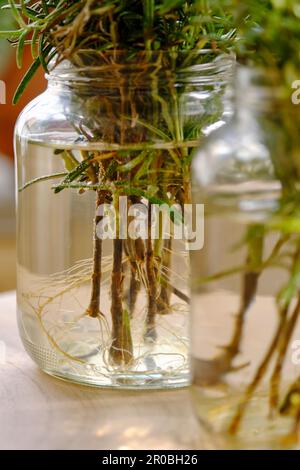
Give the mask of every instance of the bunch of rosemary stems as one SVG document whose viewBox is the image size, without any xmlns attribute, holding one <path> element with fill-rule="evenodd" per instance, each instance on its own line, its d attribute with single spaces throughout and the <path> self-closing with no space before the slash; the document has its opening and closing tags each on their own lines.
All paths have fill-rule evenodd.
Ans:
<svg viewBox="0 0 300 470">
<path fill-rule="evenodd" d="M 39 0 L 8 0 L 4 9 L 9 9 L 18 26 L 14 31 L 0 32 L 0 37 L 7 37 L 16 48 L 17 64 L 21 68 L 24 47 L 31 46 L 33 62 L 15 94 L 14 102 L 18 101 L 31 78 L 41 65 L 47 72 L 67 60 L 78 74 L 95 81 L 95 73 L 101 73 L 101 78 L 115 88 L 109 97 L 98 91 L 86 93 L 73 82 L 74 105 L 84 114 L 83 122 L 70 117 L 79 137 L 88 142 L 102 142 L 124 146 L 138 143 L 139 150 L 83 152 L 79 161 L 70 150 L 57 149 L 56 153 L 62 157 L 66 168 L 66 176 L 54 189 L 55 193 L 75 187 L 81 191 L 92 190 L 96 192 L 96 215 L 100 204 L 112 202 L 118 215 L 118 195 L 127 195 L 130 204 L 145 201 L 170 204 L 175 203 L 183 204 L 190 201 L 190 174 L 191 150 L 184 145 L 185 141 L 198 140 L 206 120 L 214 117 L 204 117 L 201 122 L 191 119 L 183 125 L 179 113 L 180 94 L 185 91 L 174 87 L 178 68 L 193 65 L 197 50 L 208 50 L 207 57 L 199 54 L 197 61 L 213 59 L 215 50 L 229 48 L 235 37 L 231 14 L 227 15 L 220 3 L 212 0 Z M 130 321 L 139 290 L 144 287 L 147 298 L 147 310 L 144 340 L 155 341 L 157 336 L 155 325 L 157 315 L 171 312 L 170 297 L 173 290 L 167 275 L 171 261 L 172 241 L 164 243 L 151 240 L 150 227 L 147 240 L 124 241 L 118 238 L 114 240 L 111 279 L 111 303 L 112 335 L 110 358 L 115 365 L 132 364 L 133 350 Z M 93 273 L 91 283 L 91 297 L 85 314 L 96 319 L 107 313 L 101 310 L 102 242 L 95 234 L 94 240 Z M 157 137 L 170 145 L 170 149 L 154 152 L 140 146 L 145 142 L 156 141 Z M 125 303 L 123 261 L 124 255 L 129 260 L 131 276 L 127 302 Z M 133 64 L 137 71 L 133 82 L 131 68 Z M 185 295 L 174 290 L 184 301 L 188 301 Z M 151 204 L 147 205 L 151 222 Z M 95 215 L 95 228 L 100 219 Z M 182 146 L 171 148 L 173 142 Z M 146 84 L 148 91 L 139 89 Z"/>
</svg>

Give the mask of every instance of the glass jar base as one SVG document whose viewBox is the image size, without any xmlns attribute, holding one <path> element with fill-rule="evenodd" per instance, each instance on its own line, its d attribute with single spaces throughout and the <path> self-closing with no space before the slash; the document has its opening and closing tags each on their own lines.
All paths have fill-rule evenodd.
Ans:
<svg viewBox="0 0 300 470">
<path fill-rule="evenodd" d="M 194 385 L 191 388 L 191 395 L 192 401 L 196 414 L 205 433 L 210 447 L 219 450 L 294 450 L 299 449 L 299 442 L 293 428 L 293 416 L 281 416 L 277 414 L 271 416 L 268 410 L 268 394 L 263 390 L 256 393 L 248 403 L 244 416 L 236 433 L 231 433 L 229 429 L 238 409 L 238 405 L 242 402 L 243 394 L 236 393 L 233 389 L 230 394 L 222 395 L 220 388 L 202 389 Z"/>
<path fill-rule="evenodd" d="M 127 369 L 126 371 L 120 371 L 120 368 L 111 368 L 109 370 L 100 364 L 82 364 L 79 362 L 76 364 L 70 364 L 64 359 L 59 358 L 54 352 L 47 348 L 36 345 L 22 337 L 22 340 L 27 353 L 43 372 L 49 375 L 62 380 L 83 385 L 102 388 L 109 388 L 135 390 L 151 390 L 181 388 L 186 387 L 190 385 L 190 376 L 189 369 L 186 367 L 178 370 L 166 369 L 160 372 L 159 370 L 139 371 Z"/>
<path fill-rule="evenodd" d="M 107 378 L 92 377 L 69 374 L 62 374 L 53 370 L 42 369 L 46 374 L 61 380 L 76 384 L 98 388 L 109 388 L 125 390 L 151 390 L 174 389 L 188 387 L 190 383 L 189 376 L 187 370 L 185 374 L 168 378 L 159 374 L 125 374 L 117 373 Z"/>
</svg>

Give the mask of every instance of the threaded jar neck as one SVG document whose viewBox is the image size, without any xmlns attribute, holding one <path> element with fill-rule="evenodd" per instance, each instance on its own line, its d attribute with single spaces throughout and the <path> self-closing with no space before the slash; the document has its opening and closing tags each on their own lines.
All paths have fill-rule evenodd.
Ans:
<svg viewBox="0 0 300 470">
<path fill-rule="evenodd" d="M 72 62 L 65 61 L 59 64 L 53 62 L 51 71 L 47 76 L 50 87 L 57 87 L 66 89 L 83 88 L 98 88 L 102 89 L 121 88 L 145 90 L 168 85 L 177 87 L 189 85 L 196 86 L 221 86 L 229 81 L 232 77 L 235 60 L 234 55 L 207 49 L 196 51 L 182 51 L 178 52 L 168 51 L 145 51 L 133 54 L 128 51 L 124 52 L 114 52 L 96 53 L 76 56 Z"/>
</svg>

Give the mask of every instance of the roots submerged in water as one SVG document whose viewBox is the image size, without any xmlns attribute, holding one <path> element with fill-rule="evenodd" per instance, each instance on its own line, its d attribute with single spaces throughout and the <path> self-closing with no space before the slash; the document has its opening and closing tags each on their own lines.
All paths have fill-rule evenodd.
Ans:
<svg viewBox="0 0 300 470">
<path fill-rule="evenodd" d="M 117 238 L 112 242 L 113 246 L 112 264 L 110 290 L 111 300 L 111 307 L 110 311 L 112 324 L 111 343 L 109 354 L 111 363 L 117 366 L 127 366 L 133 363 L 133 344 L 131 328 L 131 323 L 139 294 L 142 288 L 146 291 L 147 303 L 144 329 L 144 340 L 148 343 L 155 343 L 157 339 L 156 319 L 158 314 L 166 314 L 171 312 L 170 300 L 172 292 L 183 302 L 189 303 L 189 298 L 178 289 L 172 287 L 171 280 L 172 239 L 161 240 L 159 244 L 162 248 L 158 256 L 154 250 L 155 244 L 152 238 L 152 212 L 151 204 L 148 204 L 148 220 L 147 237 L 144 241 L 140 238 L 135 240 L 131 239 L 122 240 Z M 105 317 L 107 313 L 100 310 L 102 274 L 102 240 L 97 237 L 97 225 L 101 219 L 98 213 L 99 206 L 105 202 L 105 193 L 97 190 L 96 207 L 96 213 L 94 221 L 94 235 L 93 266 L 91 288 L 91 299 L 85 314 L 93 318 Z M 117 234 L 119 230 L 119 224 L 119 202 L 115 199 Z M 128 290 L 124 293 L 124 278 L 129 273 L 130 278 Z M 141 203 L 140 198 L 128 197 L 129 203 Z"/>
<path fill-rule="evenodd" d="M 158 288 L 157 276 L 156 276 L 154 256 L 153 245 L 151 237 L 151 207 L 149 204 L 148 215 L 148 238 L 146 241 L 146 256 L 147 290 L 147 294 L 148 300 L 146 324 L 145 339 L 149 340 L 154 342 L 157 338 L 156 323 L 157 308 Z"/>
<path fill-rule="evenodd" d="M 123 364 L 127 365 L 131 363 L 133 359 L 133 349 L 130 324 L 130 319 L 128 311 L 123 308 L 123 278 L 124 278 L 122 266 L 123 250 L 123 241 L 117 238 L 113 243 L 113 265 L 111 285 L 111 302 L 112 332 L 112 342 L 110 350 L 110 357 L 114 364 L 119 365 Z"/>
<path fill-rule="evenodd" d="M 286 396 L 284 400 L 285 405 L 279 405 L 279 390 L 281 382 L 282 371 L 292 337 L 300 317 L 300 295 L 298 292 L 298 298 L 294 307 L 293 306 L 292 297 L 279 311 L 277 328 L 265 355 L 260 363 L 254 376 L 247 388 L 228 429 L 229 433 L 233 435 L 237 433 L 249 402 L 252 398 L 254 393 L 266 374 L 273 358 L 277 354 L 275 361 L 275 365 L 271 376 L 270 383 L 269 401 L 270 409 L 270 419 L 278 414 L 285 415 L 295 415 L 295 425 L 293 426 L 292 435 L 298 434 L 299 422 L 300 398 L 299 381 L 294 385 Z M 298 246 L 293 257 L 291 273 L 292 277 L 297 273 L 300 254 Z M 279 245 L 277 244 L 275 248 L 277 249 Z M 290 398 L 293 398 L 294 404 Z M 285 413 L 288 408 L 289 412 Z"/>
<path fill-rule="evenodd" d="M 162 232 L 158 245 L 151 238 L 151 209 L 151 204 L 147 204 L 144 198 L 129 196 L 127 202 L 144 204 L 148 209 L 148 237 L 144 240 L 140 238 L 123 240 L 118 238 L 112 240 L 112 255 L 104 256 L 102 239 L 97 236 L 97 228 L 103 217 L 99 207 L 107 202 L 114 203 L 117 217 L 115 224 L 119 224 L 119 197 L 106 189 L 95 189 L 96 202 L 93 229 L 93 258 L 77 263 L 74 267 L 45 279 L 38 295 L 33 294 L 32 298 L 38 300 L 38 317 L 42 328 L 54 348 L 69 361 L 78 362 L 81 352 L 76 356 L 75 350 L 79 352 L 80 348 L 76 343 L 76 334 L 77 322 L 87 317 L 99 323 L 100 327 L 99 342 L 92 340 L 87 348 L 92 351 L 91 345 L 103 355 L 105 364 L 126 369 L 137 363 L 143 356 L 144 345 L 148 352 L 151 345 L 157 344 L 158 336 L 157 327 L 158 317 L 179 310 L 175 304 L 171 307 L 171 295 L 175 296 L 183 303 L 187 304 L 191 301 L 186 294 L 172 284 L 173 273 L 171 268 L 173 255 L 172 238 L 165 240 Z M 48 315 L 52 311 L 53 301 L 60 312 L 62 303 L 66 305 L 65 310 L 68 320 L 64 326 L 62 317 L 57 322 Z M 93 180 L 94 184 L 101 180 L 102 173 L 106 171 L 109 165 L 98 162 L 93 170 Z M 138 347 L 138 357 L 134 358 L 133 333 L 132 328 L 138 328 L 140 337 L 143 343 L 142 348 Z M 167 318 L 162 327 L 166 334 L 179 340 L 179 336 Z M 67 307 L 73 299 L 82 310 L 75 319 L 72 315 L 73 307 Z M 139 307 L 139 319 L 136 314 L 138 299 L 142 294 L 144 298 L 143 302 Z M 87 284 L 91 286 L 88 294 L 86 288 Z M 66 339 L 74 333 L 74 338 Z M 124 279 L 129 273 L 128 282 Z M 108 290 L 110 299 L 106 298 Z M 73 341 L 74 348 L 69 347 Z M 110 284 L 109 290 L 105 284 Z M 87 296 L 90 296 L 85 306 Z M 146 305 L 143 304 L 146 296 Z M 48 294 L 53 291 L 53 296 Z M 120 233 L 117 227 L 116 233 Z M 177 274 L 183 280 L 183 276 Z M 33 303 L 30 307 L 35 308 Z"/>
<path fill-rule="evenodd" d="M 95 318 L 88 316 L 85 311 L 80 311 L 89 293 L 89 288 L 93 265 L 93 259 L 83 260 L 67 270 L 48 277 L 29 281 L 33 291 L 23 295 L 23 302 L 36 316 L 41 329 L 49 341 L 51 348 L 68 366 L 75 370 L 79 366 L 102 364 L 101 371 L 97 365 L 96 374 L 105 373 L 111 373 L 116 366 L 122 370 L 144 364 L 146 358 L 149 353 L 154 357 L 159 353 L 159 349 L 152 352 L 149 344 L 145 343 L 143 335 L 143 324 L 145 329 L 147 314 L 147 292 L 143 292 L 136 313 L 133 318 L 129 318 L 128 312 L 124 306 L 121 316 L 115 304 L 111 305 L 110 293 L 112 278 L 111 274 L 112 256 L 110 255 L 102 258 L 102 269 L 103 273 L 101 294 L 103 310 L 106 314 Z M 160 344 L 167 345 L 174 341 L 186 347 L 175 324 L 173 329 L 172 320 L 161 318 L 160 325 L 167 336 L 159 338 Z M 174 304 L 172 311 L 177 315 L 186 315 L 187 311 L 182 309 L 182 304 Z M 109 319 L 107 313 L 109 306 L 116 310 L 115 323 Z M 136 355 L 133 357 L 133 340 L 134 338 Z M 120 279 L 117 275 L 114 280 L 118 286 Z M 174 355 L 180 355 L 176 348 Z M 92 372 L 93 368 L 87 370 Z"/>
<path fill-rule="evenodd" d="M 102 240 L 97 235 L 97 224 L 101 221 L 102 217 L 98 213 L 99 208 L 105 201 L 105 196 L 102 191 L 97 191 L 96 212 L 94 223 L 94 236 L 93 259 L 93 271 L 92 275 L 91 296 L 90 303 L 86 311 L 86 314 L 94 318 L 97 318 L 101 315 L 103 315 L 100 310 L 101 281 L 102 277 Z"/>
<path fill-rule="evenodd" d="M 271 374 L 269 394 L 269 415 L 270 419 L 280 416 L 288 416 L 294 419 L 291 431 L 282 441 L 282 445 L 294 445 L 299 442 L 300 432 L 300 378 L 285 393 L 284 398 L 281 403 L 279 390 L 282 383 L 282 373 L 291 341 L 300 320 L 300 293 L 294 281 L 298 275 L 300 255 L 300 250 L 298 244 L 295 251 L 291 256 L 290 278 L 281 293 L 289 293 L 289 297 L 285 297 L 282 306 L 277 297 L 278 317 L 278 323 L 269 345 L 264 355 L 261 359 L 251 380 L 246 388 L 234 414 L 227 428 L 228 435 L 235 436 L 240 429 L 245 414 L 254 394 L 274 362 L 274 366 Z M 255 243 L 250 244 L 245 272 L 243 278 L 239 312 L 236 318 L 232 338 L 228 346 L 222 347 L 222 353 L 210 360 L 194 359 L 195 381 L 197 385 L 206 387 L 213 386 L 222 382 L 227 374 L 236 372 L 250 364 L 243 364 L 239 366 L 234 366 L 233 361 L 241 351 L 243 339 L 247 333 L 246 328 L 246 315 L 251 313 L 251 305 L 256 300 L 259 280 L 264 269 L 280 258 L 280 250 L 289 242 L 289 236 L 283 236 L 276 242 L 270 255 L 265 262 L 262 258 L 263 239 L 259 231 Z"/>
</svg>

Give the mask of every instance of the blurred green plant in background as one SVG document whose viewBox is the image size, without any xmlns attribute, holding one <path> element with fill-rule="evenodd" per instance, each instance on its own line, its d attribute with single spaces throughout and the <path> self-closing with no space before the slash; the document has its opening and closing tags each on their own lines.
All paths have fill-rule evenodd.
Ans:
<svg viewBox="0 0 300 470">
<path fill-rule="evenodd" d="M 253 376 L 237 409 L 228 430 L 232 435 L 238 431 L 246 410 L 256 390 L 271 369 L 269 400 L 271 413 L 295 415 L 295 423 L 289 437 L 290 441 L 296 443 L 300 424 L 300 377 L 286 390 L 283 400 L 280 392 L 283 384 L 284 367 L 292 337 L 300 320 L 300 268 L 299 264 L 300 242 L 300 202 L 299 193 L 300 171 L 300 108 L 292 103 L 293 82 L 300 79 L 300 0 L 225 0 L 221 3 L 228 16 L 233 18 L 233 24 L 237 32 L 238 39 L 235 44 L 238 62 L 248 68 L 248 81 L 244 80 L 242 92 L 237 101 L 237 112 L 247 109 L 247 104 L 244 98 L 249 91 L 248 87 L 253 81 L 261 98 L 260 120 L 254 115 L 263 137 L 263 143 L 270 158 L 270 170 L 280 184 L 276 211 L 272 212 L 259 224 L 249 223 L 241 246 L 247 247 L 247 256 L 245 260 L 243 280 L 245 288 L 241 293 L 241 304 L 248 307 L 241 310 L 237 318 L 237 323 L 240 329 L 235 341 L 225 349 L 224 362 L 229 356 L 233 362 L 243 338 L 247 334 L 246 315 L 257 295 L 260 277 L 268 268 L 265 263 L 266 252 L 262 247 L 270 234 L 278 241 L 274 248 L 276 255 L 275 260 L 288 278 L 276 294 L 275 302 L 278 316 L 278 326 L 272 341 Z M 256 176 L 251 165 L 255 160 L 255 155 L 250 156 L 245 165 L 245 172 L 242 176 L 247 180 L 247 170 L 254 181 Z M 280 262 L 285 255 L 285 263 Z M 295 308 L 295 298 L 298 302 Z M 232 174 L 235 169 L 231 167 Z"/>
<path fill-rule="evenodd" d="M 250 65 L 267 67 L 269 69 L 277 69 L 281 76 L 282 82 L 290 85 L 293 80 L 299 79 L 300 67 L 300 4 L 299 0 L 246 0 L 242 2 L 238 0 L 225 0 L 223 8 L 234 16 L 236 27 L 238 31 L 239 39 L 236 43 L 239 60 Z"/>
<path fill-rule="evenodd" d="M 0 72 L 1 72 L 5 65 L 8 57 L 11 53 L 10 46 L 9 48 L 9 43 L 4 39 L 0 38 Z M 10 13 L 11 12 L 1 10 L 0 15 L 0 30 L 4 29 L 7 30 L 11 29 L 14 25 L 14 21 Z M 0 0 L 0 8 L 6 3 L 5 0 Z"/>
</svg>

